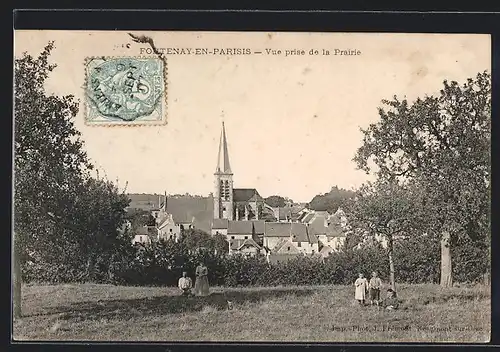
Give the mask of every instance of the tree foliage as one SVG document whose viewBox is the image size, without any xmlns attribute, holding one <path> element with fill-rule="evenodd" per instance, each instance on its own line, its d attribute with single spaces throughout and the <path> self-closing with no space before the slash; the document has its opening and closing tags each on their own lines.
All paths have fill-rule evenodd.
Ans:
<svg viewBox="0 0 500 352">
<path fill-rule="evenodd" d="M 78 103 L 72 95 L 58 96 L 47 94 L 45 90 L 45 81 L 56 66 L 47 62 L 54 47 L 53 43 L 49 43 L 37 58 L 25 53 L 15 60 L 15 91 L 14 186 L 14 224 L 16 253 L 24 272 L 29 265 L 30 274 L 45 271 L 51 275 L 58 272 L 78 272 L 81 279 L 92 280 L 95 267 L 99 265 L 107 266 L 125 241 L 131 243 L 117 230 L 123 225 L 128 198 L 113 183 L 98 177 L 91 177 L 92 166 L 87 157 L 80 135 L 73 122 L 78 112 Z"/>
<path fill-rule="evenodd" d="M 350 199 L 354 196 L 354 191 L 346 190 L 334 185 L 328 193 L 316 195 L 310 202 L 308 206 L 310 209 L 318 211 L 327 211 L 330 213 L 334 213 Z"/>
<path fill-rule="evenodd" d="M 228 252 L 229 244 L 226 239 L 225 235 L 217 234 L 212 236 L 203 231 L 199 229 L 186 229 L 184 234 L 181 238 L 180 242 L 187 250 L 192 251 L 199 251 L 199 250 L 208 252 L 213 253 L 223 254 Z"/>
<path fill-rule="evenodd" d="M 443 251 L 448 251 L 461 235 L 467 235 L 477 239 L 488 240 L 490 226 L 490 205 L 491 91 L 491 78 L 489 73 L 483 72 L 461 84 L 444 80 L 444 86 L 439 95 L 420 98 L 411 103 L 404 99 L 383 100 L 384 107 L 379 109 L 380 121 L 371 125 L 363 132 L 365 138 L 354 159 L 359 167 L 367 172 L 375 171 L 380 179 L 395 180 L 403 183 L 410 180 L 417 184 L 424 194 L 426 200 L 423 206 L 428 233 L 444 238 L 450 234 L 452 239 L 443 244 Z M 446 281 L 451 284 L 451 261 L 442 275 L 450 275 Z M 448 260 L 443 255 L 443 263 Z"/>
<path fill-rule="evenodd" d="M 54 46 L 50 42 L 37 59 L 25 53 L 21 58 L 15 60 L 15 101 L 14 176 L 15 190 L 14 194 L 15 210 L 14 226 L 18 241 L 25 249 L 29 245 L 43 245 L 43 238 L 52 234 L 56 227 L 50 215 L 62 216 L 70 198 L 75 194 L 76 189 L 82 181 L 82 172 L 91 166 L 82 147 L 82 142 L 79 138 L 80 134 L 75 128 L 72 120 L 77 114 L 78 104 L 71 95 L 61 97 L 46 95 L 44 87 L 44 83 L 55 66 L 48 63 L 49 55 Z"/>
<path fill-rule="evenodd" d="M 277 195 L 273 195 L 264 199 L 265 203 L 266 203 L 270 206 L 275 208 L 278 207 L 283 207 L 286 205 L 286 201 L 284 197 Z"/>
<path fill-rule="evenodd" d="M 393 290 L 395 288 L 394 243 L 394 239 L 422 235 L 423 229 L 418 225 L 422 222 L 421 203 L 421 194 L 417 188 L 412 184 L 402 185 L 392 181 L 379 180 L 373 184 L 369 183 L 362 186 L 356 194 L 355 198 L 348 203 L 346 210 L 350 226 L 362 232 L 367 237 L 382 236 L 386 239 L 389 264 L 390 279 Z"/>
</svg>

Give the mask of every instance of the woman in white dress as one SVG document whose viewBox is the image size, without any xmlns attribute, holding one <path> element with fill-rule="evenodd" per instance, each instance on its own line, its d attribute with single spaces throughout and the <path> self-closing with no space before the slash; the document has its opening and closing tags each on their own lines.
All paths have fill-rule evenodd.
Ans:
<svg viewBox="0 0 500 352">
<path fill-rule="evenodd" d="M 368 288 L 368 282 L 367 280 L 362 273 L 359 273 L 358 277 L 354 283 L 355 287 L 355 298 L 359 303 L 360 305 L 364 306 L 367 292 Z"/>
</svg>

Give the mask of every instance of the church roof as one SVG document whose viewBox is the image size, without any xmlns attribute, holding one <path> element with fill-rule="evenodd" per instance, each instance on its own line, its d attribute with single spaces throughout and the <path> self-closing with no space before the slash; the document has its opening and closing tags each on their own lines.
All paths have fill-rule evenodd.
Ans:
<svg viewBox="0 0 500 352">
<path fill-rule="evenodd" d="M 263 201 L 263 199 L 255 188 L 234 188 L 233 191 L 233 201 L 236 202 L 261 201 Z"/>
<path fill-rule="evenodd" d="M 252 221 L 229 221 L 228 226 L 228 234 L 247 234 L 251 235 L 253 231 L 253 226 Z"/>
<path fill-rule="evenodd" d="M 219 173 L 232 174 L 231 167 L 230 167 L 228 151 L 227 140 L 225 130 L 224 121 L 222 124 L 222 128 L 219 147 L 218 156 L 217 162 L 216 173 Z"/>
</svg>

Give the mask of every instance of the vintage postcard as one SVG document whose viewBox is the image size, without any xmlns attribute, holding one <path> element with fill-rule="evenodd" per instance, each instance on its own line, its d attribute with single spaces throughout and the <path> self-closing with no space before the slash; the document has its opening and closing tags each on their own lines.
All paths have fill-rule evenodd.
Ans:
<svg viewBox="0 0 500 352">
<path fill-rule="evenodd" d="M 17 341 L 46 340 L 117 341 L 356 342 L 489 342 L 491 329 L 490 258 L 491 41 L 489 35 L 460 34 L 244 32 L 36 31 L 15 31 L 14 144 L 14 225 L 13 338 Z"/>
</svg>

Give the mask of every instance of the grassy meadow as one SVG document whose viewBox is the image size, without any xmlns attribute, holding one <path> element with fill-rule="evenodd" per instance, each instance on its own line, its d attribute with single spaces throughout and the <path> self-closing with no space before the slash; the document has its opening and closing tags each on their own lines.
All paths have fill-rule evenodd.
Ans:
<svg viewBox="0 0 500 352">
<path fill-rule="evenodd" d="M 398 311 L 386 311 L 371 307 L 359 307 L 354 300 L 354 288 L 346 286 L 322 286 L 255 288 L 211 288 L 211 295 L 207 297 L 180 298 L 177 288 L 147 287 L 123 287 L 108 285 L 77 284 L 52 286 L 23 286 L 23 318 L 14 321 L 13 336 L 15 340 L 66 340 L 121 341 L 223 341 L 304 342 L 488 342 L 490 337 L 490 286 L 458 287 L 443 289 L 436 285 L 398 285 L 398 294 L 403 303 Z M 228 309 L 227 300 L 232 301 L 232 309 Z"/>
</svg>

